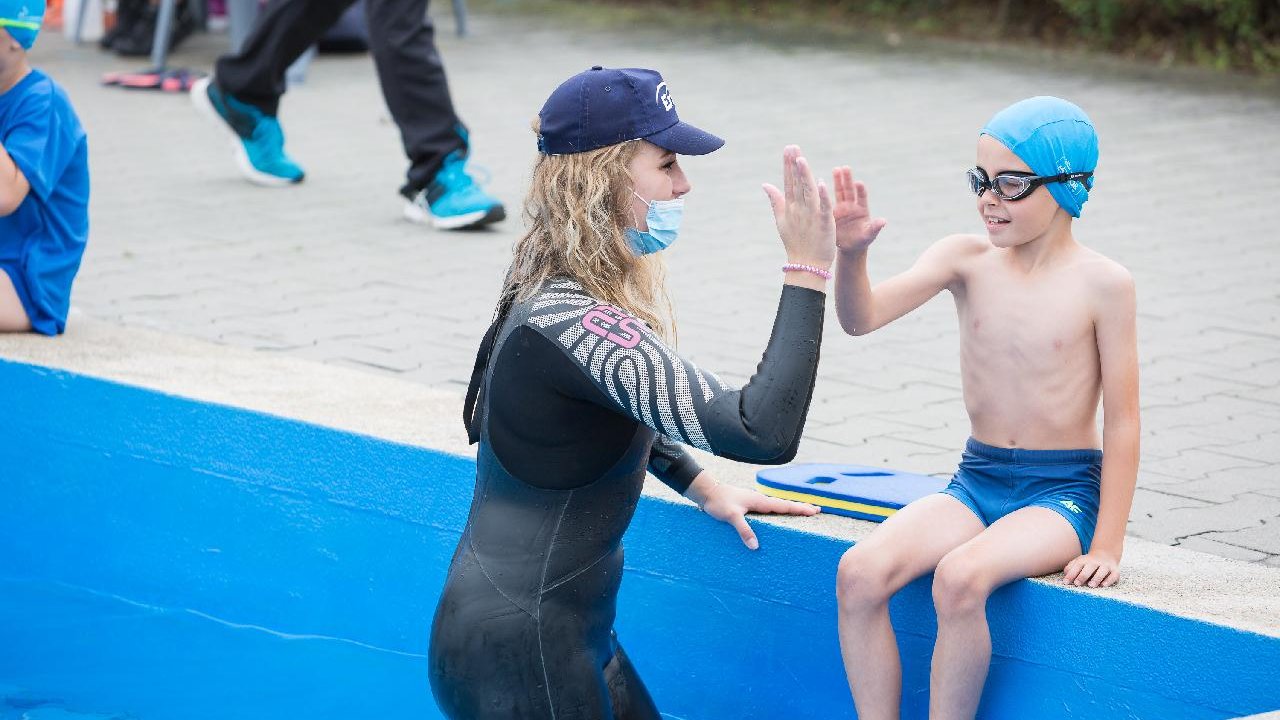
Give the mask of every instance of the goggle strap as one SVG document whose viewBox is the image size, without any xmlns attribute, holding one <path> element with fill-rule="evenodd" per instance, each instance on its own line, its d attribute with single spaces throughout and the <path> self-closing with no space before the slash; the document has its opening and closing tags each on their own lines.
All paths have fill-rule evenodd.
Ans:
<svg viewBox="0 0 1280 720">
<path fill-rule="evenodd" d="M 42 28 L 40 22 L 21 21 L 3 18 L 0 18 L 0 27 L 10 27 L 29 30 L 38 31 Z"/>
</svg>

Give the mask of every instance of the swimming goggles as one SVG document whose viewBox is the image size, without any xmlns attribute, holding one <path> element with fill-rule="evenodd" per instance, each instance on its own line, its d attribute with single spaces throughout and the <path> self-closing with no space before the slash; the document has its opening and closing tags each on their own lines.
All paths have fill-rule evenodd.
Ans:
<svg viewBox="0 0 1280 720">
<path fill-rule="evenodd" d="M 975 167 L 966 171 L 971 191 L 980 197 L 985 191 L 990 190 L 995 196 L 1007 201 L 1017 201 L 1027 196 L 1040 186 L 1049 183 L 1085 180 L 1092 176 L 1092 172 L 1065 173 L 1051 176 L 1038 176 L 1033 174 L 1010 171 L 997 174 L 994 178 L 989 178 L 983 168 Z"/>
</svg>

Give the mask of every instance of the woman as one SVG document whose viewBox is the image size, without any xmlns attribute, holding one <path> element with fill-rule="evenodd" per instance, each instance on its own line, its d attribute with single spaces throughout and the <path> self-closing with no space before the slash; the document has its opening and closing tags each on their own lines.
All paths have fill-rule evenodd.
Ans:
<svg viewBox="0 0 1280 720">
<path fill-rule="evenodd" d="M 438 704 L 449 718 L 659 718 L 659 714 L 611 631 L 623 564 L 621 541 L 641 492 L 646 469 L 714 516 L 737 526 L 750 548 L 756 545 L 743 517 L 749 511 L 813 514 L 818 508 L 778 500 L 716 482 L 681 447 L 686 443 L 741 462 L 782 463 L 794 458 L 812 391 L 823 322 L 826 283 L 835 252 L 831 201 L 794 146 L 784 153 L 785 193 L 766 185 L 789 261 L 773 336 L 755 377 L 739 391 L 675 354 L 663 339 L 673 335 L 658 251 L 674 240 L 688 183 L 676 155 L 710 153 L 724 141 L 679 121 L 667 86 L 654 70 L 593 68 L 563 83 L 538 115 L 539 157 L 525 208 L 530 231 L 516 243 L 497 318 L 482 343 L 464 413 L 473 442 L 479 440 L 477 483 L 471 512 L 434 619 L 430 652 L 431 681 Z"/>
</svg>

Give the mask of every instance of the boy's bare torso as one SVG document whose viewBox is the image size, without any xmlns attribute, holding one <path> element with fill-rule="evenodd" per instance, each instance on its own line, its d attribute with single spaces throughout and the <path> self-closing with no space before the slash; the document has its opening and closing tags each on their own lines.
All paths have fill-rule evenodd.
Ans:
<svg viewBox="0 0 1280 720">
<path fill-rule="evenodd" d="M 957 279 L 951 288 L 957 308 L 961 341 L 961 367 L 964 398 L 975 439 L 993 446 L 1038 449 L 1100 448 L 1096 418 L 1101 392 L 1101 369 L 1095 329 L 1099 276 L 1116 265 L 1099 254 L 1074 243 L 1051 261 L 1031 270 L 1020 268 L 1012 250 L 995 247 L 976 235 L 956 260 Z"/>
</svg>

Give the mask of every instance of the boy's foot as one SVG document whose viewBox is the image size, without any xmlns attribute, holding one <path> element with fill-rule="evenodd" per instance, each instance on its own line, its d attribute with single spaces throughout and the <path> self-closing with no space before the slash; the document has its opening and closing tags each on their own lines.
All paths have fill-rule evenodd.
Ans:
<svg viewBox="0 0 1280 720">
<path fill-rule="evenodd" d="M 225 130 L 233 141 L 239 168 L 244 176 L 253 183 L 266 186 L 283 186 L 301 182 L 305 173 L 284 151 L 284 138 L 278 120 L 253 106 L 238 100 L 220 90 L 212 77 L 199 79 L 191 88 L 192 101 L 196 108 Z"/>
<path fill-rule="evenodd" d="M 440 229 L 457 229 L 477 227 L 504 220 L 505 210 L 501 202 L 484 191 L 466 171 L 466 158 L 462 150 L 456 150 L 447 156 L 440 170 L 429 185 L 411 196 L 404 210 L 405 217 L 414 222 L 431 225 Z"/>
</svg>

